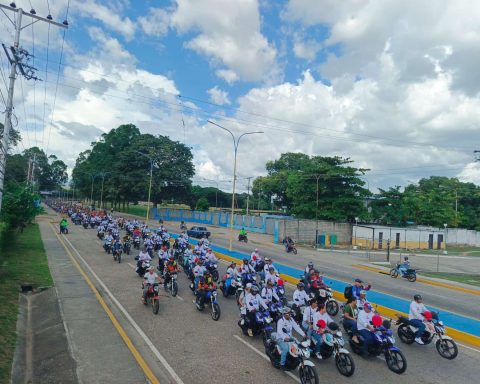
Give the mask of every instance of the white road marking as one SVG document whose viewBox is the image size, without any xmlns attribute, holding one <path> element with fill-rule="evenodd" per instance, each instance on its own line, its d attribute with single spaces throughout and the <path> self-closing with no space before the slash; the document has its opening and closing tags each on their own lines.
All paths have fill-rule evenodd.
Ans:
<svg viewBox="0 0 480 384">
<path fill-rule="evenodd" d="M 270 360 L 268 356 L 262 352 L 260 351 L 249 343 L 247 342 L 237 335 L 233 335 L 233 337 L 245 345 L 256 353 L 262 357 L 266 360 L 270 362 Z M 298 383 L 302 383 L 301 382 L 298 377 L 297 377 L 293 374 L 290 372 L 283 372 L 289 376 Z"/>
<path fill-rule="evenodd" d="M 126 310 L 120 303 L 113 295 L 103 282 L 97 275 L 65 235 L 63 237 L 74 251 L 85 266 L 114 303 L 142 338 L 155 356 L 162 364 L 171 376 L 176 383 L 181 384 L 185 384 L 169 364 L 163 356 L 157 349 L 152 342 L 134 320 Z"/>
<path fill-rule="evenodd" d="M 182 301 L 183 301 L 185 300 L 181 297 L 177 295 L 176 298 Z"/>
<path fill-rule="evenodd" d="M 127 262 L 128 265 L 134 269 L 137 268 L 135 266 L 130 263 Z"/>
<path fill-rule="evenodd" d="M 466 345 L 459 343 L 456 344 L 460 346 L 461 346 L 467 349 L 474 351 L 478 353 L 480 353 L 480 350 Z"/>
</svg>

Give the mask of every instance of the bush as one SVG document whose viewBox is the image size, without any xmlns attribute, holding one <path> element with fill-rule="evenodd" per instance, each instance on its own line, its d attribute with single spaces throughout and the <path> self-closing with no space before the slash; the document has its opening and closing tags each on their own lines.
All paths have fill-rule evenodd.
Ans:
<svg viewBox="0 0 480 384">
<path fill-rule="evenodd" d="M 31 189 L 27 184 L 12 183 L 6 186 L 3 198 L 2 210 L 0 219 L 11 229 L 18 228 L 22 229 L 35 218 L 35 216 L 44 210 L 38 205 L 39 198 Z"/>
</svg>

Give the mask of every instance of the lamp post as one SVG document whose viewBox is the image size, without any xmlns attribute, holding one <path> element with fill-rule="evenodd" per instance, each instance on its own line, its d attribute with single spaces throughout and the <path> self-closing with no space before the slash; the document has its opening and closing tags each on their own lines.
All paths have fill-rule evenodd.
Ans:
<svg viewBox="0 0 480 384">
<path fill-rule="evenodd" d="M 149 155 L 146 154 L 138 151 L 135 151 L 139 154 L 149 159 L 150 163 L 150 176 L 149 180 L 148 199 L 147 205 L 146 220 L 146 224 L 148 227 L 149 219 L 149 212 L 151 195 L 151 191 L 153 175 L 153 170 L 154 158 Z"/>
<path fill-rule="evenodd" d="M 445 239 L 444 250 L 444 254 L 446 255 L 448 254 L 447 249 L 447 223 L 444 223 L 444 235 Z"/>
<path fill-rule="evenodd" d="M 90 202 L 93 207 L 93 194 L 94 180 L 97 175 L 95 174 L 90 174 L 91 178 L 92 178 L 91 189 Z"/>
<path fill-rule="evenodd" d="M 316 203 L 315 218 L 316 222 L 315 241 L 315 246 L 317 249 L 318 243 L 318 212 L 319 194 L 319 181 L 320 175 L 315 175 L 316 179 Z"/>
<path fill-rule="evenodd" d="M 208 124 L 209 123 L 218 127 L 228 132 L 232 136 L 234 148 L 234 153 L 233 176 L 232 200 L 230 224 L 229 249 L 229 251 L 232 251 L 233 233 L 233 226 L 234 206 L 235 198 L 236 176 L 236 162 L 239 143 L 242 137 L 247 135 L 265 133 L 261 131 L 247 132 L 242 134 L 236 138 L 234 134 L 228 129 L 212 121 L 208 120 Z"/>
<path fill-rule="evenodd" d="M 103 196 L 104 186 L 104 182 L 106 175 L 110 174 L 110 172 L 107 172 L 103 171 L 98 173 L 98 176 L 102 177 L 101 191 L 101 195 L 100 208 L 102 209 L 104 208 L 103 203 Z"/>
<path fill-rule="evenodd" d="M 355 250 L 357 246 L 357 229 L 359 217 L 355 217 L 355 227 L 354 240 Z"/>
</svg>

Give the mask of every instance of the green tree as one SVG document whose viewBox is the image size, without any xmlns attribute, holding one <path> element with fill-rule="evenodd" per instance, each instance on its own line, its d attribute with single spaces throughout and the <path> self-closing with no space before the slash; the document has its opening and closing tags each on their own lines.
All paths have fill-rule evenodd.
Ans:
<svg viewBox="0 0 480 384">
<path fill-rule="evenodd" d="M 198 199 L 195 209 L 201 211 L 208 211 L 210 206 L 208 201 L 205 197 L 201 197 L 203 198 Z"/>
<path fill-rule="evenodd" d="M 36 215 L 42 212 L 42 210 L 38 203 L 39 201 L 39 196 L 33 192 L 31 188 L 25 183 L 10 183 L 6 186 L 4 195 L 1 216 L 1 220 L 6 222 L 11 228 L 23 228 L 27 224 L 33 220 Z"/>
</svg>

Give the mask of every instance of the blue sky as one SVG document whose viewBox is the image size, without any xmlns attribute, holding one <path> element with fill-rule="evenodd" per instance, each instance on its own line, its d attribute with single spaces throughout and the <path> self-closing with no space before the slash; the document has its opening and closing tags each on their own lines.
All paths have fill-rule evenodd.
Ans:
<svg viewBox="0 0 480 384">
<path fill-rule="evenodd" d="M 265 163 L 288 151 L 352 158 L 357 166 L 372 169 L 366 177 L 372 188 L 401 185 L 435 173 L 480 183 L 478 164 L 473 163 L 473 152 L 478 136 L 480 77 L 474 70 L 480 59 L 480 5 L 467 0 L 456 1 L 436 0 L 432 2 L 333 0 L 174 0 L 152 1 L 114 0 L 70 0 L 69 22 L 58 86 L 56 80 L 62 32 L 53 29 L 48 43 L 46 26 L 37 25 L 22 32 L 22 44 L 37 55 L 37 66 L 49 80 L 35 86 L 25 81 L 15 96 L 18 127 L 24 137 L 23 146 L 38 145 L 64 159 L 72 167 L 79 152 L 88 148 L 101 134 L 123 123 L 133 122 L 144 132 L 168 135 L 193 147 L 198 181 L 231 179 L 231 138 L 206 122 L 212 119 L 238 134 L 261 129 L 266 133 L 245 139 L 239 152 L 242 176 L 258 176 L 265 173 Z M 48 6 L 55 19 L 63 20 L 69 0 L 30 0 L 38 14 L 48 14 Z M 8 21 L 1 13 L 2 42 L 11 39 Z M 29 0 L 18 0 L 16 5 L 30 9 Z M 47 44 L 50 62 L 45 75 Z M 4 72 L 8 69 L 5 60 L 1 65 Z"/>
</svg>

